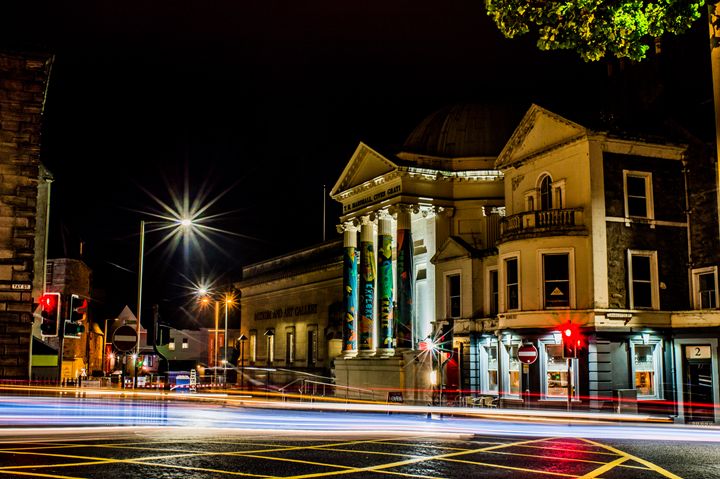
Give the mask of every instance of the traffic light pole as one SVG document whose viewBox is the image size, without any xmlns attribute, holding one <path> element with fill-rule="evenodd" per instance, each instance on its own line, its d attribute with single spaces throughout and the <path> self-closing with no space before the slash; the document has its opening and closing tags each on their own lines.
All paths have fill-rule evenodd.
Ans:
<svg viewBox="0 0 720 479">
<path fill-rule="evenodd" d="M 62 369 L 64 345 L 64 320 L 60 320 L 58 328 L 58 339 L 59 343 L 58 352 L 58 356 L 57 360 L 58 364 L 58 386 L 62 386 Z"/>
</svg>

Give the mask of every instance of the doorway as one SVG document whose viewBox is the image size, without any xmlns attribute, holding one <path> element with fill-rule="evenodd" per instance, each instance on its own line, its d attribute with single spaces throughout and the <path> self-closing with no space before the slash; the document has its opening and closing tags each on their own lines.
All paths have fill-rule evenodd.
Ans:
<svg viewBox="0 0 720 479">
<path fill-rule="evenodd" d="M 710 344 L 683 345 L 684 352 L 683 357 L 684 361 L 683 370 L 683 393 L 686 423 L 705 423 L 714 421 L 714 400 L 712 374 L 712 357 Z"/>
</svg>

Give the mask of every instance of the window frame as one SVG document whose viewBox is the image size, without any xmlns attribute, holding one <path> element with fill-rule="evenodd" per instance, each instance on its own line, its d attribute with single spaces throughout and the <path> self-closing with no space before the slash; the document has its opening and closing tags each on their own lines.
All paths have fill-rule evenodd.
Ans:
<svg viewBox="0 0 720 479">
<path fill-rule="evenodd" d="M 513 252 L 501 256 L 501 282 L 499 290 L 500 294 L 500 302 L 499 307 L 502 312 L 519 311 L 522 309 L 522 289 L 521 260 L 520 252 Z M 507 262 L 515 259 L 517 266 L 517 283 L 512 283 L 517 285 L 517 307 L 513 308 L 508 308 L 508 297 L 507 268 Z"/>
<path fill-rule="evenodd" d="M 498 341 L 498 361 L 502 376 L 502 381 L 500 381 L 499 388 L 502 392 L 502 396 L 509 399 L 521 399 L 522 395 L 523 377 L 522 368 L 522 364 L 517 357 L 518 365 L 518 379 L 520 383 L 520 387 L 518 393 L 510 393 L 510 352 L 514 346 L 519 348 L 521 344 L 520 338 L 515 336 L 506 336 Z"/>
<path fill-rule="evenodd" d="M 539 304 L 542 304 L 544 310 L 551 310 L 576 309 L 576 300 L 575 261 L 574 248 L 569 248 L 545 248 L 537 250 L 538 278 L 538 291 L 540 300 Z M 568 306 L 563 306 L 547 307 L 545 299 L 545 270 L 544 255 L 567 255 L 568 259 Z"/>
<path fill-rule="evenodd" d="M 500 276 L 499 265 L 494 265 L 496 266 L 487 267 L 485 277 L 487 286 L 485 289 L 485 302 L 486 306 L 485 310 L 488 317 L 496 316 L 500 311 Z M 496 291 L 493 291 L 492 278 L 493 274 L 495 274 L 497 283 L 497 287 Z M 496 301 L 492 301 L 494 297 Z"/>
<path fill-rule="evenodd" d="M 480 368 L 480 392 L 484 395 L 498 395 L 500 387 L 499 367 L 501 359 L 499 355 L 499 343 L 497 337 L 486 337 L 478 341 L 478 355 L 480 360 L 479 364 Z M 496 388 L 493 392 L 489 386 L 490 381 L 489 378 L 489 355 L 486 348 L 495 346 L 496 350 Z"/>
<path fill-rule="evenodd" d="M 285 333 L 286 346 L 285 355 L 285 361 L 286 365 L 291 365 L 295 362 L 296 358 L 295 341 L 295 327 L 287 327 Z"/>
<path fill-rule="evenodd" d="M 717 266 L 710 266 L 708 267 L 692 269 L 691 273 L 692 277 L 691 286 L 692 284 L 692 294 L 693 308 L 697 310 L 712 310 L 720 308 L 720 293 L 718 290 L 718 270 Z M 715 307 L 705 308 L 702 307 L 702 298 L 700 290 L 700 276 L 707 274 L 712 274 L 714 278 L 715 290 L 714 299 L 715 303 Z"/>
<path fill-rule="evenodd" d="M 659 285 L 659 277 L 657 251 L 643 250 L 637 250 L 627 249 L 627 263 L 628 299 L 629 309 L 652 310 L 660 310 Z M 632 265 L 632 258 L 636 256 L 650 258 L 650 275 L 651 303 L 651 307 L 642 306 L 638 307 L 635 304 L 634 284 L 635 280 L 633 276 Z"/>
<path fill-rule="evenodd" d="M 628 219 L 641 219 L 654 220 L 654 207 L 653 190 L 652 173 L 648 172 L 632 170 L 623 170 L 623 186 L 624 208 L 624 217 Z M 644 179 L 645 185 L 646 216 L 631 215 L 629 209 L 629 198 L 627 180 L 628 176 L 632 177 Z"/>
<path fill-rule="evenodd" d="M 540 400 L 545 401 L 567 401 L 567 394 L 563 396 L 548 396 L 548 360 L 549 356 L 547 352 L 547 346 L 558 346 L 562 349 L 562 341 L 560 331 L 556 335 L 544 337 L 538 339 L 538 358 L 540 378 Z M 574 389 L 574 393 L 571 398 L 572 401 L 580 401 L 580 391 L 579 382 L 580 378 L 579 371 L 579 360 L 576 358 L 572 358 L 572 377 Z M 564 363 L 567 364 L 567 358 Z"/>
<path fill-rule="evenodd" d="M 630 352 L 631 382 L 633 389 L 637 389 L 635 378 L 636 371 L 635 362 L 635 347 L 639 345 L 642 346 L 653 346 L 654 383 L 654 388 L 656 392 L 654 395 L 637 395 L 637 400 L 660 400 L 664 399 L 663 381 L 663 342 L 661 338 L 645 335 L 639 338 L 635 337 L 629 339 Z"/>
<path fill-rule="evenodd" d="M 257 330 L 249 330 L 249 360 L 252 365 L 257 361 L 258 344 L 257 337 L 258 339 Z"/>
<path fill-rule="evenodd" d="M 547 211 L 553 209 L 554 192 L 552 176 L 549 173 L 545 172 L 538 177 L 537 188 L 538 194 L 537 211 Z M 547 192 L 544 192 L 544 185 L 547 185 Z"/>
<path fill-rule="evenodd" d="M 444 280 L 445 288 L 445 310 L 446 318 L 458 319 L 462 318 L 463 307 L 462 302 L 463 298 L 462 289 L 462 274 L 461 270 L 453 270 L 444 273 L 445 282 Z M 456 297 L 451 295 L 451 288 L 450 284 L 451 278 L 457 278 L 458 284 L 458 308 L 457 315 L 452 315 L 452 299 Z"/>
</svg>

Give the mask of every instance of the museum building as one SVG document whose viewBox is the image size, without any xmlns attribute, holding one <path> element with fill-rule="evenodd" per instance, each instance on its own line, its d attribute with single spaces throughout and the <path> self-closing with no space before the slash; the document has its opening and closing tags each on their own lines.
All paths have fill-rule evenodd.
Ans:
<svg viewBox="0 0 720 479">
<path fill-rule="evenodd" d="M 717 186 L 714 153 L 698 141 L 671 128 L 643 134 L 584 126 L 534 104 L 521 116 L 499 106 L 457 105 L 436 111 L 417 126 L 398 153 L 360 143 L 329 195 L 342 204 L 340 257 L 313 267 L 284 288 L 281 267 L 272 277 L 253 275 L 238 285 L 245 303 L 265 289 L 266 312 L 242 306 L 243 325 L 271 335 L 284 332 L 286 364 L 295 334 L 309 326 L 320 330 L 330 326 L 330 314 L 285 318 L 286 309 L 316 302 L 299 292 L 312 283 L 325 308 L 332 304 L 340 317 L 341 341 L 333 333 L 334 348 L 323 346 L 338 387 L 368 390 L 378 400 L 400 391 L 404 402 L 467 404 L 478 397 L 490 397 L 496 405 L 515 407 L 530 403 L 547 407 L 637 410 L 673 415 L 687 422 L 718 421 L 718 307 L 717 267 L 720 257 Z M 570 354 L 562 342 L 565 329 L 579 340 Z M 520 351 L 535 350 L 533 364 L 524 364 Z M 275 356 L 276 344 L 266 339 L 266 361 Z M 326 287 L 312 277 L 324 270 Z"/>
</svg>

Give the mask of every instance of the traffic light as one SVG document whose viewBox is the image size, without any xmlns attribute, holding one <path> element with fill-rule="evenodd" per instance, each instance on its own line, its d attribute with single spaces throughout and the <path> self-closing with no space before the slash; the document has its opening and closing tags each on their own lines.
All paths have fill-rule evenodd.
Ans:
<svg viewBox="0 0 720 479">
<path fill-rule="evenodd" d="M 41 314 L 42 320 L 40 328 L 41 328 L 41 335 L 45 337 L 54 337 L 58 336 L 61 306 L 60 293 L 45 293 L 40 299 Z"/>
<path fill-rule="evenodd" d="M 88 304 L 87 299 L 81 298 L 77 295 L 73 294 L 70 297 L 68 318 L 65 322 L 64 335 L 69 338 L 79 338 L 81 334 L 85 331 L 85 326 L 81 323 L 84 319 L 87 312 L 87 308 Z"/>
<path fill-rule="evenodd" d="M 582 340 L 581 335 L 578 329 L 575 325 L 570 324 L 563 327 L 561 331 L 562 333 L 563 357 L 566 358 L 578 358 L 578 352 L 582 345 Z"/>
</svg>

